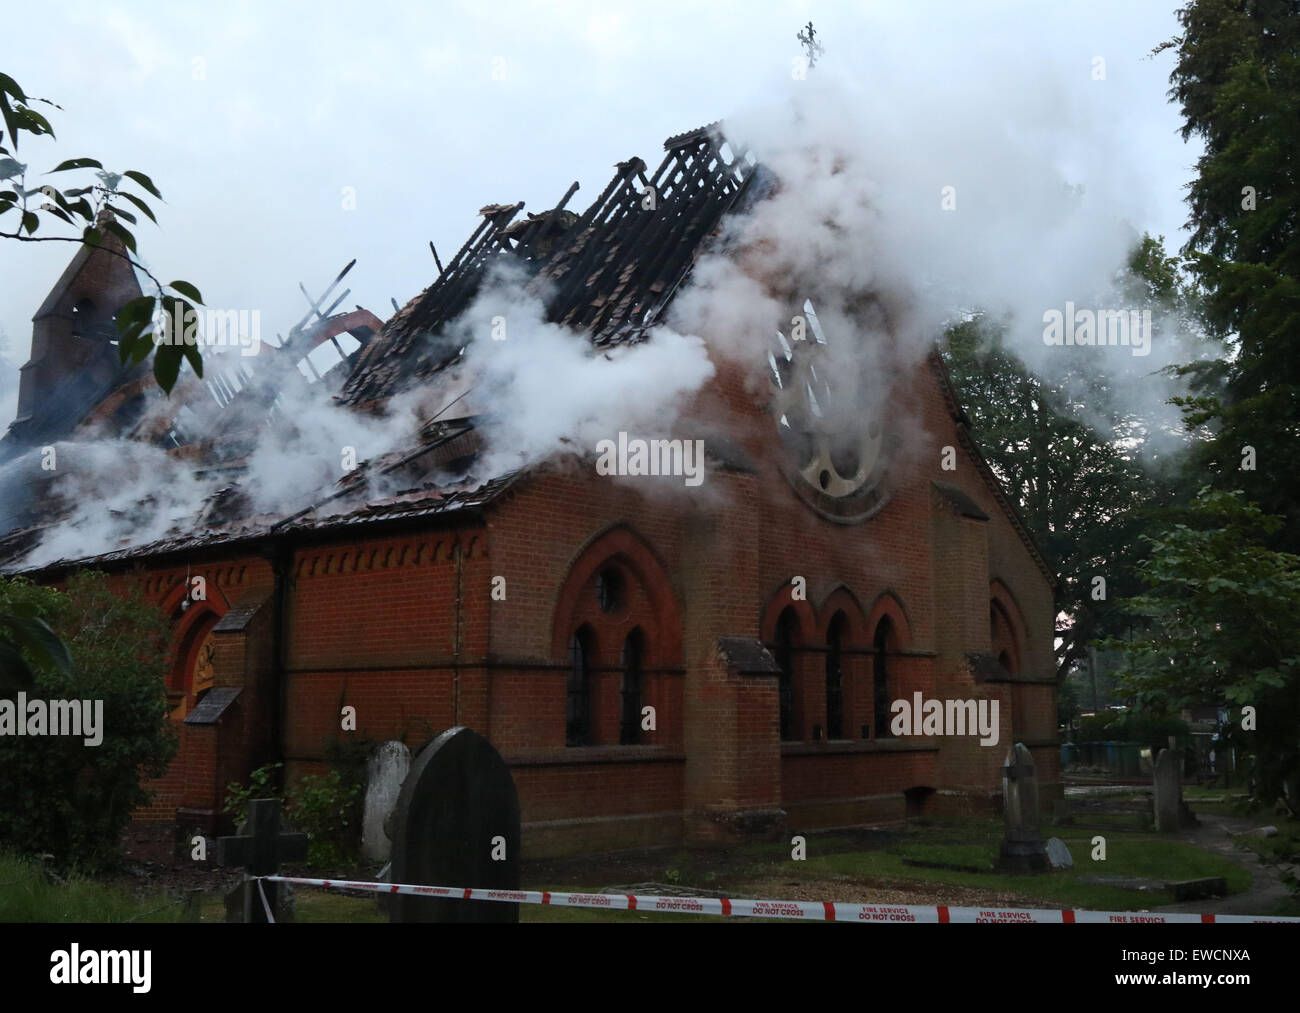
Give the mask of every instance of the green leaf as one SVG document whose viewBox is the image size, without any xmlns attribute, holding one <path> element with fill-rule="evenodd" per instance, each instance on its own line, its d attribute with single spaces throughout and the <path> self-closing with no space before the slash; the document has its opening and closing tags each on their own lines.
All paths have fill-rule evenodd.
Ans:
<svg viewBox="0 0 1300 1013">
<path fill-rule="evenodd" d="M 120 333 L 125 334 L 129 326 L 134 323 L 147 324 L 153 316 L 155 301 L 155 297 L 142 295 L 125 303 L 116 315 L 115 320 Z"/>
<path fill-rule="evenodd" d="M 134 215 L 121 209 L 116 207 L 112 209 L 115 217 L 123 219 L 135 226 L 137 220 Z"/>
<path fill-rule="evenodd" d="M 197 343 L 193 345 L 183 344 L 180 346 L 183 352 L 185 359 L 189 361 L 192 369 L 200 379 L 203 375 L 203 365 L 200 351 Z"/>
<path fill-rule="evenodd" d="M 181 280 L 169 282 L 169 286 L 200 305 L 203 305 L 203 301 L 198 289 L 189 282 Z"/>
<path fill-rule="evenodd" d="M 54 132 L 46 117 L 27 106 L 20 106 L 15 111 L 15 115 L 18 120 L 20 129 L 24 129 L 33 134 L 39 136 L 43 134 L 54 136 Z"/>
<path fill-rule="evenodd" d="M 43 619 L 36 616 L 27 616 L 11 612 L 0 617 L 0 635 L 5 643 L 26 652 L 40 663 L 54 668 L 64 675 L 72 674 L 72 661 L 66 647 L 53 632 Z"/>
<path fill-rule="evenodd" d="M 18 144 L 16 118 L 9 102 L 8 95 L 0 81 L 0 116 L 3 120 L 9 135 L 12 146 L 16 154 Z"/>
<path fill-rule="evenodd" d="M 123 175 L 133 180 L 159 199 L 163 197 L 152 181 L 146 174 L 133 170 L 127 170 Z"/>
<path fill-rule="evenodd" d="M 83 243 L 92 246 L 98 246 L 102 240 L 102 233 L 97 227 L 89 226 L 83 232 Z"/>
<path fill-rule="evenodd" d="M 153 221 L 157 224 L 157 219 L 152 211 L 144 201 L 127 192 L 121 191 L 119 195 L 133 204 L 138 208 Z"/>
<path fill-rule="evenodd" d="M 22 227 L 26 229 L 29 235 L 34 234 L 39 226 L 39 217 L 33 212 L 24 212 L 22 222 Z"/>
<path fill-rule="evenodd" d="M 103 168 L 102 164 L 96 160 L 91 158 L 78 158 L 66 160 L 50 171 L 50 173 L 90 167 L 99 169 Z"/>
<path fill-rule="evenodd" d="M 154 346 L 153 333 L 142 333 L 145 324 L 137 323 L 131 325 L 127 333 L 119 340 L 119 355 L 122 363 L 138 364 L 147 358 Z"/>
<path fill-rule="evenodd" d="M 18 101 L 24 102 L 28 99 L 21 88 L 13 78 L 0 72 L 0 93 L 6 93 L 15 97 Z"/>
<path fill-rule="evenodd" d="M 125 245 L 129 248 L 132 253 L 137 252 L 135 239 L 131 232 L 123 226 L 114 221 L 105 219 L 104 228 L 120 238 Z"/>
<path fill-rule="evenodd" d="M 165 392 L 170 393 L 176 382 L 182 360 L 183 350 L 187 346 L 183 345 L 162 345 L 157 347 L 154 357 L 154 375 L 159 385 Z"/>
</svg>

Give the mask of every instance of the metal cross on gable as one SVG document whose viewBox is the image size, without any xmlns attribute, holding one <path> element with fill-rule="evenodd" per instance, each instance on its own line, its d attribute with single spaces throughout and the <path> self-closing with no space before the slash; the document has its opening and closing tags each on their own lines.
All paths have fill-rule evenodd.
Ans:
<svg viewBox="0 0 1300 1013">
<path fill-rule="evenodd" d="M 815 68 L 817 57 L 824 52 L 823 46 L 816 40 L 816 32 L 811 21 L 798 33 L 797 38 L 805 48 L 809 69 Z"/>
<path fill-rule="evenodd" d="M 278 873 L 280 861 L 305 859 L 307 852 L 307 834 L 280 831 L 280 813 L 281 803 L 279 799 L 255 799 L 248 802 L 248 817 L 243 834 L 218 838 L 216 860 L 218 865 L 225 867 L 243 867 L 246 873 L 243 902 L 243 921 L 248 922 L 264 922 L 268 920 L 260 899 L 257 877 Z M 282 884 L 266 883 L 260 886 L 272 911 L 275 905 L 276 889 Z"/>
</svg>

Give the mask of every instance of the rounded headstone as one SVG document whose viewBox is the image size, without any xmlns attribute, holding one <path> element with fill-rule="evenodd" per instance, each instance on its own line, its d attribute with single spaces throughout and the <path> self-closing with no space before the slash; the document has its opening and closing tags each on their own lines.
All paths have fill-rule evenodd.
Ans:
<svg viewBox="0 0 1300 1013">
<path fill-rule="evenodd" d="M 400 883 L 511 891 L 519 889 L 520 812 L 515 785 L 507 765 L 487 740 L 469 729 L 458 727 L 445 731 L 416 754 L 394 810 L 391 882 Z M 518 903 L 396 895 L 391 919 L 408 922 L 518 922 Z"/>
</svg>

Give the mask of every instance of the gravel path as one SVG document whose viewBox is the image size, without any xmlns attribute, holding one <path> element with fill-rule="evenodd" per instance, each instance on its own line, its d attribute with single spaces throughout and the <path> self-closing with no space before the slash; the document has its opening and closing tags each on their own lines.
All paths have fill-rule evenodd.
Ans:
<svg viewBox="0 0 1300 1013">
<path fill-rule="evenodd" d="M 1274 868 L 1262 862 L 1254 851 L 1238 847 L 1229 832 L 1237 833 L 1270 823 L 1270 819 L 1263 815 L 1248 818 L 1234 815 L 1207 814 L 1198 812 L 1200 826 L 1178 835 L 1179 839 L 1226 858 L 1248 869 L 1253 875 L 1252 885 L 1244 892 L 1230 896 L 1183 902 L 1154 909 L 1160 911 L 1168 911 L 1260 915 L 1268 914 L 1290 895 Z"/>
</svg>

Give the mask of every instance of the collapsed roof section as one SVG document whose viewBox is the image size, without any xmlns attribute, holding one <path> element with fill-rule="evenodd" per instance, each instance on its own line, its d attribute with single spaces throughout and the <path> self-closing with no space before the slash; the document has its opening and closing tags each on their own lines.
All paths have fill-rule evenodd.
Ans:
<svg viewBox="0 0 1300 1013">
<path fill-rule="evenodd" d="M 637 157 L 617 164 L 615 177 L 581 216 L 565 208 L 578 186 L 575 182 L 553 209 L 517 220 L 524 203 L 488 205 L 480 210 L 482 222 L 431 286 L 390 319 L 382 334 L 361 353 L 338 398 L 346 405 L 370 407 L 432 375 L 457 359 L 460 350 L 430 339 L 467 308 L 494 263 L 519 262 L 533 275 L 528 288 L 546 300 L 547 319 L 588 334 L 595 348 L 641 340 L 646 329 L 655 323 L 701 252 L 702 243 L 743 196 L 760 169 L 748 152 L 732 150 L 717 122 L 667 139 L 664 159 L 653 175 L 646 176 L 646 163 Z"/>
<path fill-rule="evenodd" d="M 519 474 L 475 475 L 483 440 L 475 417 L 428 421 L 408 447 L 366 462 L 330 486 L 306 494 L 307 506 L 285 517 L 256 513 L 244 485 L 251 419 L 260 426 L 292 423 L 275 415 L 282 385 L 310 378 L 292 366 L 321 344 L 347 331 L 360 347 L 339 353 L 344 364 L 331 370 L 331 383 L 313 384 L 326 396 L 337 388 L 336 401 L 355 410 L 380 410 L 392 395 L 426 382 L 460 357 L 461 349 L 438 339 L 440 332 L 469 306 L 493 265 L 520 264 L 528 274 L 527 289 L 545 300 L 548 320 L 586 334 L 595 348 L 640 341 L 660 317 L 726 215 L 766 193 L 760 167 L 746 151 L 734 151 L 716 123 L 667 139 L 663 161 L 651 176 L 639 157 L 617 164 L 615 177 L 581 216 L 565 207 L 579 186 L 575 182 L 553 209 L 520 219 L 523 203 L 481 208 L 482 223 L 429 287 L 382 325 L 366 311 L 332 315 L 347 291 L 322 310 L 351 263 L 312 307 L 254 374 L 242 358 L 234 362 L 235 373 L 212 370 L 204 382 L 225 417 L 220 424 L 187 430 L 185 409 L 162 420 L 165 433 L 136 424 L 121 435 L 165 446 L 194 461 L 195 472 L 221 483 L 203 502 L 186 534 L 175 529 L 147 544 L 105 546 L 84 556 L 40 565 L 45 571 L 218 550 L 280 536 L 410 522 L 426 523 L 486 505 L 513 483 Z M 0 538 L 0 567 L 18 568 L 53 524 L 48 518 Z M 111 396 L 99 411 L 113 408 Z"/>
</svg>

